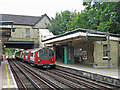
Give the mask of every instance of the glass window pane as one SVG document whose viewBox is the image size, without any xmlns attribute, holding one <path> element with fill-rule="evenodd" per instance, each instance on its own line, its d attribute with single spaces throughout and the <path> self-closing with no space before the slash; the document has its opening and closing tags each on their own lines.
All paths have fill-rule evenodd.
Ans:
<svg viewBox="0 0 120 90">
<path fill-rule="evenodd" d="M 30 29 L 26 29 L 26 38 L 29 38 L 30 36 Z"/>
<path fill-rule="evenodd" d="M 107 44 L 103 45 L 103 55 L 104 57 L 108 57 L 108 51 L 107 53 L 108 47 L 107 49 Z"/>
<path fill-rule="evenodd" d="M 38 51 L 37 57 L 43 59 L 43 50 L 42 49 Z"/>
</svg>

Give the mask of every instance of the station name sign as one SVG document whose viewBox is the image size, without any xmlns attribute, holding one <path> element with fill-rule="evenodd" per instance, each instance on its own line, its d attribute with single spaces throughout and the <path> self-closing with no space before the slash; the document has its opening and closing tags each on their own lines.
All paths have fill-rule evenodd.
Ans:
<svg viewBox="0 0 120 90">
<path fill-rule="evenodd" d="M 12 28 L 13 22 L 11 21 L 1 21 L 0 24 L 0 28 Z"/>
<path fill-rule="evenodd" d="M 12 28 L 12 25 L 0 25 L 0 28 Z"/>
</svg>

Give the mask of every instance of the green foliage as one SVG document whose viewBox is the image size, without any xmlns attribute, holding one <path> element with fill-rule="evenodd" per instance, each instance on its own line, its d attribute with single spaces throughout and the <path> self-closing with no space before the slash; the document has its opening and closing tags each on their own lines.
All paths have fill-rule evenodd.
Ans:
<svg viewBox="0 0 120 90">
<path fill-rule="evenodd" d="M 5 48 L 5 53 L 8 53 L 8 55 L 12 55 L 15 51 L 15 49 L 13 48 Z"/>
<path fill-rule="evenodd" d="M 72 13 L 67 10 L 68 11 L 66 11 L 59 13 L 61 14 L 57 13 L 55 18 L 52 18 L 51 23 L 51 24 L 52 25 L 48 26 L 49 30 L 53 32 L 55 34 L 60 34 L 64 33 L 69 30 L 70 30 L 71 26 L 69 25 L 71 25 L 71 21 L 73 21 L 74 13 Z"/>
<path fill-rule="evenodd" d="M 55 34 L 61 34 L 66 32 L 69 31 L 79 28 L 91 29 L 101 31 L 115 33 L 120 34 L 120 2 L 94 2 L 92 6 L 91 3 L 92 2 L 84 2 L 83 5 L 86 6 L 85 11 L 84 9 L 81 13 L 71 12 L 67 10 L 63 12 L 59 13 L 57 13 L 55 18 L 52 18 L 51 23 L 51 24 L 52 25 L 48 26 L 49 30 L 53 32 Z"/>
</svg>

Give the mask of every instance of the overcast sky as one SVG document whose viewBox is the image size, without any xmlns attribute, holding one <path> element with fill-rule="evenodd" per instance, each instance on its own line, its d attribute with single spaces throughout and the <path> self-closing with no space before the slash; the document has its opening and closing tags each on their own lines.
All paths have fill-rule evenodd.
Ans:
<svg viewBox="0 0 120 90">
<path fill-rule="evenodd" d="M 25 15 L 36 16 L 40 16 L 46 13 L 49 17 L 55 17 L 56 12 L 59 12 L 67 10 L 74 11 L 75 9 L 78 13 L 79 12 L 84 9 L 84 8 L 83 4 L 82 6 L 83 0 L 1 0 L 0 3 L 0 13 L 6 14 L 10 14 Z"/>
</svg>

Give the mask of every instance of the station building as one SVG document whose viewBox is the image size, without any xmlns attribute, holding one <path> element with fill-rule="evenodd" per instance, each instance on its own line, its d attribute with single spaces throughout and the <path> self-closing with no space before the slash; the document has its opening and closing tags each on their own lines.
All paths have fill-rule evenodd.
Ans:
<svg viewBox="0 0 120 90">
<path fill-rule="evenodd" d="M 11 32 L 11 37 L 10 37 L 8 42 L 5 43 L 5 47 L 8 48 L 20 48 L 27 49 L 34 48 L 38 48 L 39 46 L 40 41 L 39 40 L 39 29 L 43 29 L 47 27 L 48 24 L 50 24 L 50 18 L 46 15 L 48 14 L 45 14 L 41 16 L 33 16 L 19 15 L 5 14 L 1 14 L 1 16 L 2 16 L 0 21 L 13 21 L 13 24 Z"/>
<path fill-rule="evenodd" d="M 43 41 L 44 45 L 53 48 L 55 51 L 56 58 L 57 62 L 60 62 L 64 64 L 80 64 L 91 65 L 92 67 L 99 68 L 104 68 L 108 67 L 108 41 L 107 39 L 108 33 L 95 31 L 91 30 L 83 29 L 80 28 L 63 34 L 61 35 L 55 36 L 51 38 L 44 40 Z M 109 33 L 110 57 L 110 66 L 117 68 L 120 63 L 120 36 L 118 35 Z"/>
</svg>

